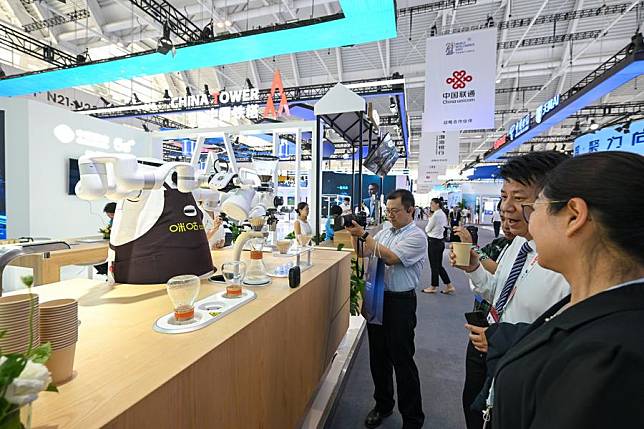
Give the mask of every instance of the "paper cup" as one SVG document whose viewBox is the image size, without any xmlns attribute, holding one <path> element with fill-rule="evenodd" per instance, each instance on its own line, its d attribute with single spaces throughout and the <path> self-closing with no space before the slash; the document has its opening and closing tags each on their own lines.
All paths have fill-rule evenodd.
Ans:
<svg viewBox="0 0 644 429">
<path fill-rule="evenodd" d="M 470 263 L 470 251 L 472 247 L 472 243 L 468 243 L 452 242 L 452 250 L 456 257 L 456 266 L 468 266 Z"/>
<path fill-rule="evenodd" d="M 45 364 L 51 373 L 52 381 L 55 384 L 59 384 L 68 380 L 72 377 L 76 343 L 74 343 L 62 349 L 52 351 L 51 356 Z"/>
</svg>

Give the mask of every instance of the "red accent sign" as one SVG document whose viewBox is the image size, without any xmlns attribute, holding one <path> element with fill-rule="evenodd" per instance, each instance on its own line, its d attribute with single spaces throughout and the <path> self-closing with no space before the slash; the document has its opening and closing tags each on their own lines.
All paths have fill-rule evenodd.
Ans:
<svg viewBox="0 0 644 429">
<path fill-rule="evenodd" d="M 274 76 L 269 97 L 266 106 L 264 110 L 263 117 L 271 116 L 276 119 L 279 115 L 280 117 L 283 111 L 285 115 L 289 115 L 289 110 L 288 103 L 284 89 L 280 72 L 276 69 Z M 273 100 L 276 90 L 279 90 L 280 100 L 279 106 L 277 112 L 275 109 L 274 102 Z"/>
<path fill-rule="evenodd" d="M 462 89 L 466 87 L 467 83 L 472 81 L 473 77 L 467 74 L 466 70 L 457 70 L 452 72 L 452 77 L 446 78 L 446 83 L 452 86 L 453 89 Z"/>
<path fill-rule="evenodd" d="M 493 147 L 495 150 L 504 145 L 507 141 L 507 134 L 504 134 L 494 142 Z"/>
</svg>

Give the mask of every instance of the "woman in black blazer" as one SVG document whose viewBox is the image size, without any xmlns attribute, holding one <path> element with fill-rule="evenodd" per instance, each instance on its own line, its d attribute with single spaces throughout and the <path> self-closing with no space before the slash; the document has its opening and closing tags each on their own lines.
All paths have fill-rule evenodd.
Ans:
<svg viewBox="0 0 644 429">
<path fill-rule="evenodd" d="M 563 274 L 571 287 L 571 295 L 550 309 L 529 327 L 526 334 L 497 363 L 493 391 L 488 401 L 492 408 L 492 427 L 496 429 L 590 429 L 644 428 L 644 179 L 644 156 L 624 152 L 603 152 L 576 157 L 560 164 L 551 174 L 542 193 L 535 203 L 522 205 L 538 250 L 540 266 Z"/>
</svg>

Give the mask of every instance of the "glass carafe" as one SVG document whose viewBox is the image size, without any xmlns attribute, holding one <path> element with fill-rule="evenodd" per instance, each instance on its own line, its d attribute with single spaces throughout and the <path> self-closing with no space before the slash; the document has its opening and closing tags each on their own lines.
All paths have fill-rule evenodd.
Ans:
<svg viewBox="0 0 644 429">
<path fill-rule="evenodd" d="M 263 261 L 263 249 L 265 241 L 265 238 L 253 238 L 249 240 L 251 248 L 250 257 L 244 283 L 248 285 L 263 285 L 270 282 L 270 278 L 266 272 L 266 268 Z"/>
</svg>

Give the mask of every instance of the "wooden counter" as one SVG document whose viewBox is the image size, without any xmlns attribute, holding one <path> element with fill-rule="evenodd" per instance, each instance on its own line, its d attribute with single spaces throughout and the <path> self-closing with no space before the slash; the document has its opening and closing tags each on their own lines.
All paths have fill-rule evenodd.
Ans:
<svg viewBox="0 0 644 429">
<path fill-rule="evenodd" d="M 70 239 L 65 241 L 70 244 L 70 249 L 47 252 L 47 257 L 42 253 L 38 253 L 19 257 L 12 261 L 10 265 L 31 268 L 33 269 L 34 286 L 38 286 L 58 282 L 60 281 L 60 270 L 62 266 L 82 264 L 81 265 L 101 263 L 107 259 L 109 240 L 102 240 L 88 243 L 77 241 L 80 239 Z"/>
<path fill-rule="evenodd" d="M 112 288 L 101 282 L 78 279 L 34 288 L 41 302 L 56 298 L 73 297 L 79 300 L 80 329 L 75 362 L 75 378 L 59 387 L 60 393 L 42 393 L 33 408 L 34 428 L 170 428 L 175 429 L 192 428 L 271 428 L 282 429 L 295 428 L 303 417 L 320 380 L 348 327 L 349 301 L 350 253 L 319 249 L 313 252 L 314 267 L 302 273 L 302 285 L 291 290 L 286 279 L 274 279 L 270 286 L 252 288 L 258 294 L 256 299 L 206 328 L 190 333 L 170 335 L 154 332 L 152 326 L 156 319 L 172 310 L 164 285 L 118 285 Z M 203 282 L 199 299 L 222 290 L 223 286 Z M 214 251 L 213 256 L 216 266 L 232 258 L 232 251 Z M 270 264 L 273 256 L 266 255 L 265 261 Z M 246 251 L 241 259 L 249 258 Z"/>
</svg>

